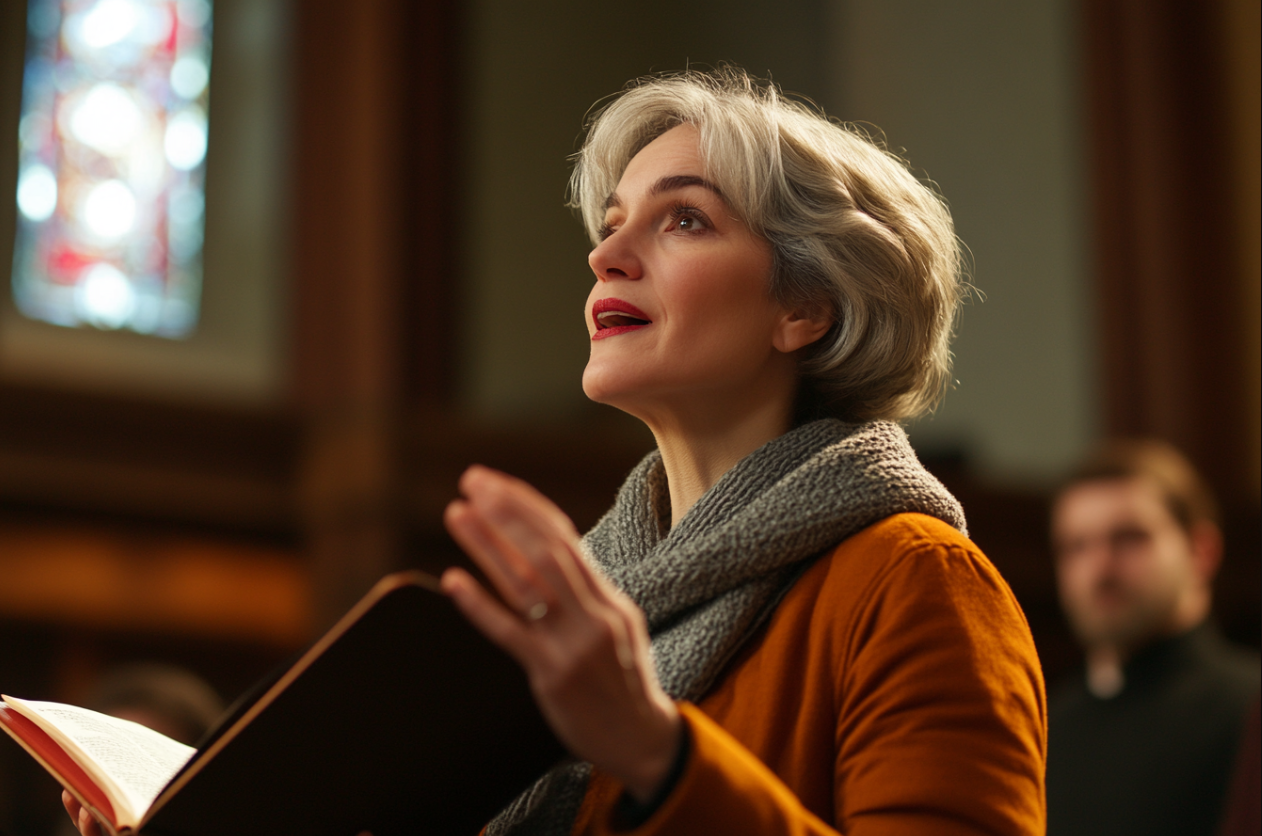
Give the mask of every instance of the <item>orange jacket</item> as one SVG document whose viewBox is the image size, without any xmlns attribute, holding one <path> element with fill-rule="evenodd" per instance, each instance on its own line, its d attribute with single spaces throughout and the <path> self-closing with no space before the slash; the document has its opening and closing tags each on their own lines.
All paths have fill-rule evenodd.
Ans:
<svg viewBox="0 0 1262 836">
<path fill-rule="evenodd" d="M 698 707 L 681 705 L 693 742 L 689 760 L 675 789 L 635 836 L 755 835 L 843 833 L 847 836 L 990 834 L 1042 836 L 1045 828 L 1044 769 L 1046 750 L 1046 708 L 1041 671 L 1025 618 L 1006 583 L 975 545 L 943 522 L 921 515 L 902 513 L 850 537 L 807 571 Z M 622 789 L 613 778 L 596 771 L 576 823 L 574 834 L 610 834 L 610 813 Z"/>
</svg>

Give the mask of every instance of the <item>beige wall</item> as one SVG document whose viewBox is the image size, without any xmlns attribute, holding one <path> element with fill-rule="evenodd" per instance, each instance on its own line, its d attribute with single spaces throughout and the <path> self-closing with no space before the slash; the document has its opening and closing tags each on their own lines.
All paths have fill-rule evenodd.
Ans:
<svg viewBox="0 0 1262 836">
<path fill-rule="evenodd" d="M 1044 482 L 1077 457 L 1098 431 L 1090 267 L 1085 241 L 1088 225 L 1073 2 L 1066 0 L 1030 0 L 1018 4 L 990 0 L 839 0 L 833 70 L 848 115 L 883 127 L 892 146 L 904 148 L 910 160 L 938 183 L 953 209 L 958 233 L 972 252 L 978 299 L 965 308 L 955 346 L 957 386 L 936 415 L 922 420 L 911 429 L 914 442 L 922 449 L 962 448 L 983 471 L 1005 481 Z"/>
</svg>

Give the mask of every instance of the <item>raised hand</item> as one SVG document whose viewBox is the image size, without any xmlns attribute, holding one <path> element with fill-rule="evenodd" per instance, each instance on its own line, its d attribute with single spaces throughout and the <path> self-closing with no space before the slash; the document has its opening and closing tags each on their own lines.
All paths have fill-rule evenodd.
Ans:
<svg viewBox="0 0 1262 836">
<path fill-rule="evenodd" d="M 674 703 L 658 685 L 649 652 L 649 641 L 642 611 L 582 559 L 577 531 L 561 510 L 524 482 L 477 465 L 467 470 L 458 483 L 463 498 L 451 502 L 444 517 L 449 532 L 485 573 L 503 600 L 502 604 L 465 571 L 451 568 L 442 576 L 443 589 L 477 628 L 516 659 L 524 668 L 539 707 L 559 738 L 578 757 L 590 761 L 622 781 L 633 797 L 646 801 L 666 777 L 681 742 L 682 722 Z"/>
</svg>

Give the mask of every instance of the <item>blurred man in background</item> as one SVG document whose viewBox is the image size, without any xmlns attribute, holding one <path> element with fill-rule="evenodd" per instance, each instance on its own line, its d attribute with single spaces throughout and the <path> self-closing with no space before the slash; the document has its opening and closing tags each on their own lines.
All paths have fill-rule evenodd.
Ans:
<svg viewBox="0 0 1262 836">
<path fill-rule="evenodd" d="M 1259 657 L 1226 643 L 1210 619 L 1212 582 L 1221 557 L 1222 543 L 1215 501 L 1189 463 L 1174 449 L 1158 442 L 1117 442 L 1101 449 L 1074 472 L 1055 500 L 1052 512 L 1052 534 L 1060 601 L 1085 653 L 1085 670 L 1053 690 L 1049 701 L 1048 836 L 1215 834 L 1248 712 L 1259 691 Z"/>
</svg>

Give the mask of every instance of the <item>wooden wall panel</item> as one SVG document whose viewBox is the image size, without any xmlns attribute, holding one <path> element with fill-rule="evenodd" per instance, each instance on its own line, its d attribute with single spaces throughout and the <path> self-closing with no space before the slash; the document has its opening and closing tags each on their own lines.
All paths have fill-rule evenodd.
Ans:
<svg viewBox="0 0 1262 836">
<path fill-rule="evenodd" d="M 1228 94 L 1233 67 L 1224 60 L 1226 41 L 1220 18 L 1222 3 L 1189 3 L 1182 0 L 1090 0 L 1083 3 L 1090 156 L 1095 208 L 1094 229 L 1106 429 L 1111 435 L 1163 437 L 1182 448 L 1204 471 L 1226 502 L 1257 502 L 1260 495 L 1256 462 L 1258 428 L 1249 408 L 1250 375 L 1248 326 L 1260 315 L 1255 305 L 1248 317 L 1249 287 L 1258 280 L 1243 259 L 1242 235 L 1257 238 L 1240 224 L 1236 185 L 1240 175 L 1231 128 L 1240 104 Z"/>
</svg>

